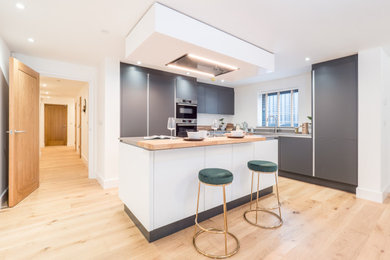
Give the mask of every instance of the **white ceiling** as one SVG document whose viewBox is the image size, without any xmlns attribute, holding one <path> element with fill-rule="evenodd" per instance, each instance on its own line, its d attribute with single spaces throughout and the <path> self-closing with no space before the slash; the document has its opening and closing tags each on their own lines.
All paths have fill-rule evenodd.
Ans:
<svg viewBox="0 0 390 260">
<path fill-rule="evenodd" d="M 49 97 L 50 98 L 74 98 L 79 96 L 80 91 L 84 88 L 88 88 L 89 84 L 87 82 L 71 80 L 63 79 L 48 77 L 40 76 L 40 91 L 41 97 L 45 98 Z"/>
<path fill-rule="evenodd" d="M 243 1 L 229 0 L 161 0 L 160 2 L 166 5 L 272 52 L 276 54 L 276 69 L 274 73 L 243 80 L 236 84 L 248 83 L 293 75 L 310 69 L 310 64 L 352 54 L 362 49 L 380 46 L 390 46 L 389 26 L 390 22 L 390 1 L 386 0 L 272 0 L 247 0 Z M 154 1 L 148 0 L 19 0 L 27 6 L 23 11 L 15 8 L 16 0 L 1 0 L 0 5 L 0 33 L 12 51 L 31 55 L 96 66 L 106 56 L 124 57 L 124 38 L 130 30 Z M 32 36 L 36 42 L 32 44 L 26 41 Z M 308 62 L 304 61 L 306 56 L 312 59 Z M 103 29 L 110 33 L 102 33 Z"/>
</svg>

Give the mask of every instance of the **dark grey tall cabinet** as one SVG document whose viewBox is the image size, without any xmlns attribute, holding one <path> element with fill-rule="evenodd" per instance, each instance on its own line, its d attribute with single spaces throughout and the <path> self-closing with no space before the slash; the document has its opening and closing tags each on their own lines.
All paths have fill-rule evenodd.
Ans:
<svg viewBox="0 0 390 260">
<path fill-rule="evenodd" d="M 120 99 L 120 137 L 146 136 L 147 132 L 147 87 L 148 77 L 147 72 L 142 69 L 142 68 L 121 63 L 120 68 L 120 92 L 121 90 Z"/>
<path fill-rule="evenodd" d="M 174 107 L 175 103 L 174 98 L 174 94 L 175 78 L 171 76 L 164 73 L 150 73 L 149 76 L 149 135 L 170 135 L 170 132 L 167 128 L 167 119 L 170 117 L 174 117 Z"/>
<path fill-rule="evenodd" d="M 358 68 L 358 55 L 351 56 L 317 64 L 312 65 L 313 93 L 313 112 L 314 153 L 315 177 L 323 179 L 357 186 L 358 176 L 357 170 L 358 160 Z"/>
<path fill-rule="evenodd" d="M 125 63 L 121 63 L 120 68 L 121 92 L 120 116 L 121 120 L 120 125 L 120 137 L 134 137 L 161 134 L 169 135 L 170 133 L 167 127 L 167 121 L 168 117 L 174 117 L 174 107 L 175 103 L 174 98 L 175 78 L 172 74 L 140 67 Z"/>
</svg>

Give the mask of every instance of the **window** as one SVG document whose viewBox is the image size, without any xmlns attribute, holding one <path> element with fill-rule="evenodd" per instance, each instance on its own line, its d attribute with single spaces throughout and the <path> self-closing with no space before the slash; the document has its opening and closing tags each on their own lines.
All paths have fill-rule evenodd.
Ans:
<svg viewBox="0 0 390 260">
<path fill-rule="evenodd" d="M 260 94 L 259 99 L 260 106 L 261 110 L 261 117 L 259 120 L 261 126 L 278 127 L 298 127 L 298 89 L 294 89 L 292 90 L 283 91 L 277 92 L 273 92 Z"/>
</svg>

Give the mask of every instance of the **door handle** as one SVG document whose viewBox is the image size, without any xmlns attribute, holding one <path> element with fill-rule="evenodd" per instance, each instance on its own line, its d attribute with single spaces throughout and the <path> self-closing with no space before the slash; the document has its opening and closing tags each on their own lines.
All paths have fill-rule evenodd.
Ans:
<svg viewBox="0 0 390 260">
<path fill-rule="evenodd" d="M 26 131 L 24 130 L 15 130 L 14 133 L 26 133 Z"/>
<path fill-rule="evenodd" d="M 12 134 L 12 130 L 8 130 L 10 131 L 6 131 L 6 133 L 11 134 Z"/>
</svg>

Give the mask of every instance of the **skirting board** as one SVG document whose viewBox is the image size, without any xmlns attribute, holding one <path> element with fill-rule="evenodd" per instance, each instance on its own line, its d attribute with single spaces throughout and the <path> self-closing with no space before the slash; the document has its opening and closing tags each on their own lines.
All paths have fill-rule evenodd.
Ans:
<svg viewBox="0 0 390 260">
<path fill-rule="evenodd" d="M 386 190 L 382 192 L 358 187 L 356 190 L 356 197 L 362 199 L 364 199 L 379 203 L 383 203 L 386 198 L 388 194 L 388 190 Z"/>
<path fill-rule="evenodd" d="M 347 184 L 326 180 L 315 177 L 300 174 L 292 173 L 280 170 L 279 171 L 279 176 L 288 178 L 305 182 L 318 185 L 327 187 L 344 191 L 356 194 L 356 188 L 358 188 L 354 185 Z"/>
<path fill-rule="evenodd" d="M 99 176 L 97 176 L 97 180 L 102 187 L 104 189 L 115 188 L 119 186 L 119 180 L 118 178 L 112 179 L 103 179 Z"/>
<path fill-rule="evenodd" d="M 142 224 L 135 216 L 125 204 L 124 206 L 124 210 L 126 213 L 141 232 L 148 241 L 152 242 L 172 234 L 177 232 L 181 230 L 194 225 L 195 218 L 195 214 L 191 216 L 186 218 L 156 229 L 151 231 L 147 231 L 147 230 Z M 223 213 L 223 209 L 222 205 L 199 213 L 198 218 L 199 222 L 206 220 L 215 216 Z M 250 193 L 249 195 L 239 198 L 233 201 L 227 203 L 227 209 L 229 210 L 247 203 L 250 201 Z M 260 197 L 265 196 L 273 192 L 273 187 L 268 187 L 268 188 L 261 190 L 259 194 Z M 256 192 L 252 193 L 252 198 L 256 199 Z"/>
</svg>

